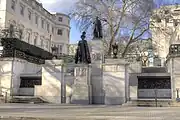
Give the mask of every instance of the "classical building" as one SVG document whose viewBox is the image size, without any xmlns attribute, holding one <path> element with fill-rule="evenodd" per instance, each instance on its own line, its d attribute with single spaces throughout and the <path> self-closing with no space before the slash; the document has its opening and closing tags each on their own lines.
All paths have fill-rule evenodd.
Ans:
<svg viewBox="0 0 180 120">
<path fill-rule="evenodd" d="M 1 28 L 8 29 L 13 29 L 15 34 L 14 35 L 9 37 L 15 37 L 30 44 L 34 45 L 43 49 L 49 52 L 51 52 L 51 47 L 54 46 L 58 47 L 58 53 L 68 54 L 68 49 L 70 30 L 70 18 L 68 15 L 60 13 L 51 13 L 46 10 L 43 6 L 42 4 L 35 0 L 1 0 L 0 3 L 0 14 L 1 14 L 0 18 L 0 22 Z"/>
</svg>

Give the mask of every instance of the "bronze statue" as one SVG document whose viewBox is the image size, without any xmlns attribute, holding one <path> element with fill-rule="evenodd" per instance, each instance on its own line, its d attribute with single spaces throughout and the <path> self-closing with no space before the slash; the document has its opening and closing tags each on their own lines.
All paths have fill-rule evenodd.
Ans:
<svg viewBox="0 0 180 120">
<path fill-rule="evenodd" d="M 85 39 L 86 35 L 85 37 L 86 33 L 87 32 L 83 32 L 81 36 L 81 39 L 83 40 L 79 41 L 77 51 L 76 49 L 75 60 L 76 65 L 78 62 L 81 63 L 90 64 L 91 63 L 91 59 L 89 50 L 87 42 Z"/>
<path fill-rule="evenodd" d="M 98 17 L 96 17 L 96 21 L 94 23 L 94 36 L 95 40 L 97 38 L 102 38 L 103 37 L 102 32 L 102 26 L 101 22 Z"/>
<path fill-rule="evenodd" d="M 112 44 L 113 52 L 113 56 L 114 54 L 113 58 L 117 59 L 118 50 L 118 46 L 116 42 L 113 46 Z"/>
</svg>

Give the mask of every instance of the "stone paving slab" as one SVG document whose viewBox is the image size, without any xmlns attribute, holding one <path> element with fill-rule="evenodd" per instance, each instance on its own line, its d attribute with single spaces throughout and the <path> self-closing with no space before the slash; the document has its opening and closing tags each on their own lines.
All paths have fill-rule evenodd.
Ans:
<svg viewBox="0 0 180 120">
<path fill-rule="evenodd" d="M 180 120 L 180 108 L 176 107 L 157 107 L 159 108 L 153 107 L 132 107 L 112 106 L 96 106 L 92 105 L 88 106 L 74 105 L 50 105 L 52 104 L 47 105 L 19 104 L 8 104 L 4 105 L 0 105 L 0 119 L 3 120 Z"/>
</svg>

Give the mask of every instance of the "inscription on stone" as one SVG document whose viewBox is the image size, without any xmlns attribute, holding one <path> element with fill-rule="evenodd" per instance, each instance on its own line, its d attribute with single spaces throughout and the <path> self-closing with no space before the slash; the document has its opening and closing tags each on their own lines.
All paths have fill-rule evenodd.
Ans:
<svg viewBox="0 0 180 120">
<path fill-rule="evenodd" d="M 93 61 L 96 61 L 101 60 L 101 54 L 99 53 L 93 53 L 91 58 L 92 58 Z"/>
<path fill-rule="evenodd" d="M 105 65 L 103 68 L 104 71 L 107 72 L 123 72 L 124 70 L 124 68 L 120 65 Z"/>
<path fill-rule="evenodd" d="M 87 68 L 75 68 L 75 76 L 86 76 Z"/>
</svg>

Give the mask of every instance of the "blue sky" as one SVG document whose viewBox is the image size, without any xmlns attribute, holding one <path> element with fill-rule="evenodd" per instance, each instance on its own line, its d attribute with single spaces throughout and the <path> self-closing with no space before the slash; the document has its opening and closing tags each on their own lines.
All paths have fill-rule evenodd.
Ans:
<svg viewBox="0 0 180 120">
<path fill-rule="evenodd" d="M 77 0 L 40 0 L 38 1 L 42 2 L 44 7 L 48 10 L 52 12 L 57 12 L 68 13 L 69 10 L 74 4 Z M 78 40 L 80 40 L 80 36 L 81 34 L 79 30 L 76 26 L 75 22 L 73 21 L 71 21 L 71 27 L 70 42 L 73 43 L 77 43 Z M 157 4 L 166 5 L 174 4 L 176 3 L 180 3 L 180 0 L 155 0 Z"/>
</svg>

